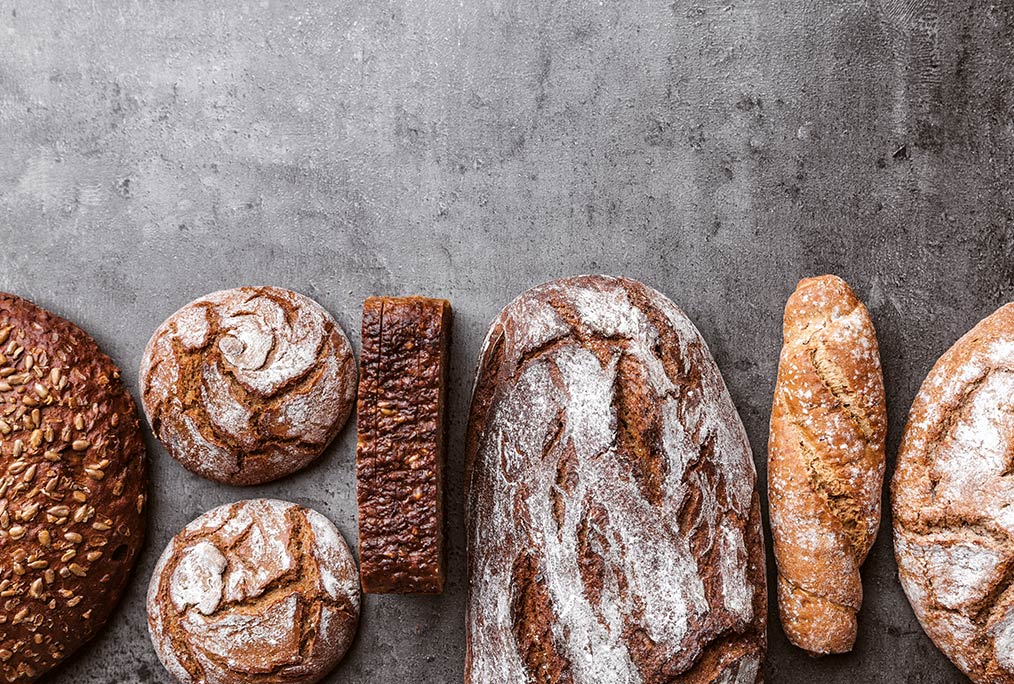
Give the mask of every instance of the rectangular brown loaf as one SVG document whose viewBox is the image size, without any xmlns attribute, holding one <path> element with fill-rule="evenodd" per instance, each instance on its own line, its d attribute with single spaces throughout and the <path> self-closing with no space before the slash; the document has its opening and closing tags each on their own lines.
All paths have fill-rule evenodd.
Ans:
<svg viewBox="0 0 1014 684">
<path fill-rule="evenodd" d="M 357 495 L 358 499 L 360 568 L 363 590 L 368 593 L 441 593 L 444 581 L 443 519 L 444 407 L 451 310 L 446 300 L 417 297 L 371 297 L 364 302 L 357 417 Z"/>
<path fill-rule="evenodd" d="M 465 684 L 755 684 L 761 681 L 765 645 L 766 587 L 756 474 L 746 434 L 717 367 L 697 329 L 671 301 L 637 281 L 603 276 L 582 276 L 546 283 L 519 296 L 493 323 L 482 349 L 468 427 L 466 500 L 469 576 Z"/>
</svg>

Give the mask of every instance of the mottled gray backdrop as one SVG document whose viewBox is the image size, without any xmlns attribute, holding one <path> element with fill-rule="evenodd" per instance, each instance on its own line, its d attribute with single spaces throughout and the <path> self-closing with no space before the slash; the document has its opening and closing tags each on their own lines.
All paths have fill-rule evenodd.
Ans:
<svg viewBox="0 0 1014 684">
<path fill-rule="evenodd" d="M 357 347 L 361 302 L 367 295 L 417 293 L 451 298 L 456 310 L 450 421 L 450 577 L 441 598 L 367 597 L 358 641 L 329 683 L 460 683 L 465 648 L 461 449 L 472 369 L 487 323 L 511 297 L 546 278 L 602 271 L 638 278 L 668 294 L 687 311 L 711 346 L 749 431 L 763 483 L 769 406 L 780 343 L 780 310 L 799 277 L 827 271 L 845 276 L 869 305 L 878 329 L 890 404 L 889 474 L 909 404 L 932 363 L 959 335 L 1010 297 L 1014 284 L 1014 114 L 1014 4 L 1005 0 L 629 0 L 427 0 L 271 2 L 228 0 L 0 0 L 0 288 L 32 299 L 82 324 L 122 366 L 135 393 L 138 361 L 149 334 L 175 308 L 211 290 L 247 284 L 275 284 L 305 292 L 332 310 Z M 188 474 L 149 440 L 154 500 L 149 543 L 128 596 L 109 629 L 48 682 L 92 684 L 170 682 L 148 643 L 142 597 L 154 560 L 171 535 L 199 513 L 224 502 L 261 494 L 290 499 L 323 511 L 355 542 L 354 429 L 349 426 L 318 465 L 278 483 L 247 489 L 222 487 Z M 815 661 L 787 644 L 773 613 L 766 679 L 777 684 L 866 682 L 940 684 L 964 680 L 923 635 L 898 585 L 887 525 L 867 565 L 858 644 L 853 654 Z"/>
</svg>

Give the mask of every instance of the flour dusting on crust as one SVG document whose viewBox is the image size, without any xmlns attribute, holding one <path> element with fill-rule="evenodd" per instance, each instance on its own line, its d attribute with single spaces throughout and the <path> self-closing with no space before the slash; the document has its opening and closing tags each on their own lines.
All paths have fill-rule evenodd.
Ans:
<svg viewBox="0 0 1014 684">
<path fill-rule="evenodd" d="M 469 434 L 468 518 L 470 579 L 467 684 L 517 682 L 661 684 L 693 669 L 704 646 L 721 636 L 742 647 L 739 666 L 712 672 L 731 684 L 754 684 L 761 676 L 765 591 L 753 461 L 744 431 L 718 370 L 697 330 L 667 298 L 641 284 L 624 279 L 589 276 L 557 281 L 530 290 L 502 311 L 488 334 L 477 378 Z"/>
</svg>

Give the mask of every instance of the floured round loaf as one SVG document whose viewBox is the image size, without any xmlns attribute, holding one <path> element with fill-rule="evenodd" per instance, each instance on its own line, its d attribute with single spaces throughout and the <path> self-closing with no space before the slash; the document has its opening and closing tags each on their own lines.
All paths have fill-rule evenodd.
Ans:
<svg viewBox="0 0 1014 684">
<path fill-rule="evenodd" d="M 754 684 L 761 681 L 765 647 L 766 585 L 756 475 L 746 434 L 715 363 L 697 329 L 669 299 L 636 281 L 604 276 L 582 276 L 550 282 L 526 292 L 504 309 L 494 322 L 483 346 L 472 402 L 467 447 L 467 510 L 469 573 L 465 683 L 614 684 Z"/>
<path fill-rule="evenodd" d="M 136 406 L 121 381 L 119 370 L 88 335 L 71 323 L 16 296 L 0 293 L 0 681 L 24 683 L 38 680 L 99 631 L 122 594 L 144 538 L 146 462 Z"/>
<path fill-rule="evenodd" d="M 955 343 L 934 365 L 914 401 L 902 441 L 892 484 L 895 548 L 901 582 L 921 626 L 944 653 L 977 684 L 1014 684 L 1014 589 L 1011 584 L 1014 567 L 1014 337 L 1014 304 L 1008 304 L 986 318 Z"/>
<path fill-rule="evenodd" d="M 244 287 L 212 293 L 189 304 L 170 316 L 153 335 L 144 353 L 140 373 L 143 406 L 155 434 L 172 456 L 193 472 L 224 483 L 243 485 L 267 482 L 299 470 L 318 457 L 348 419 L 354 401 L 357 379 L 355 360 L 349 342 L 331 315 L 313 300 L 292 291 L 273 287 Z"/>
<path fill-rule="evenodd" d="M 320 513 L 283 501 L 258 499 L 221 506 L 195 519 L 168 544 L 154 571 L 147 595 L 148 621 L 153 643 L 163 665 L 183 684 L 312 684 L 325 676 L 342 659 L 357 629 L 360 600 L 358 573 L 350 551 L 335 526 Z"/>
</svg>

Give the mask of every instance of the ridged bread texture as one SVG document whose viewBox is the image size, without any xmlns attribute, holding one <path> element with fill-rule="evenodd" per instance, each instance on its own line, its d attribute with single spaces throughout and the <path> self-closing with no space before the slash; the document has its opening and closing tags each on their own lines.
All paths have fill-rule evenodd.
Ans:
<svg viewBox="0 0 1014 684">
<path fill-rule="evenodd" d="M 607 276 L 581 276 L 546 283 L 521 295 L 497 316 L 483 346 L 472 401 L 467 447 L 467 508 L 469 583 L 465 684 L 533 683 L 690 684 L 754 684 L 761 681 L 765 638 L 766 584 L 755 469 L 746 435 L 718 369 L 697 329 L 668 298 L 636 281 Z"/>
<path fill-rule="evenodd" d="M 934 365 L 914 401 L 902 441 L 892 485 L 895 549 L 901 583 L 924 630 L 943 653 L 977 684 L 1014 684 L 1014 468 L 1014 304 L 1007 304 L 987 318 L 956 342 Z"/>
</svg>

